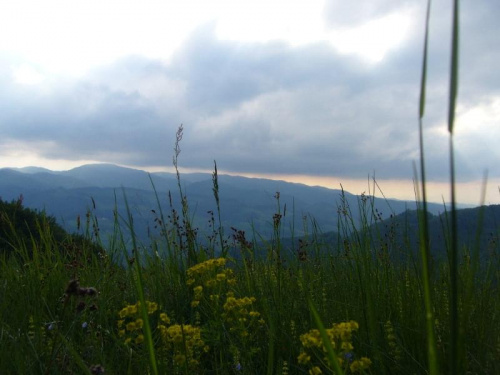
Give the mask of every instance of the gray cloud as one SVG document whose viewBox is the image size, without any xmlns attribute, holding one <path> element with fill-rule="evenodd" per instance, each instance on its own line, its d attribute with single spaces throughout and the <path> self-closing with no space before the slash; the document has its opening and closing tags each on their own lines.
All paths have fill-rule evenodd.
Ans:
<svg viewBox="0 0 500 375">
<path fill-rule="evenodd" d="M 180 164 L 187 167 L 211 169 L 213 159 L 217 160 L 220 169 L 236 172 L 303 174 L 364 178 L 374 171 L 379 178 L 413 178 L 412 162 L 418 160 L 417 111 L 420 77 L 423 29 L 414 31 L 402 47 L 390 53 L 384 61 L 374 66 L 366 65 L 356 57 L 339 55 L 326 41 L 294 48 L 282 42 L 242 43 L 217 40 L 213 25 L 206 25 L 194 33 L 168 63 L 132 56 L 91 72 L 77 81 L 48 82 L 44 87 L 17 85 L 5 78 L 9 73 L 8 66 L 0 64 L 0 150 L 14 140 L 38 144 L 38 152 L 47 158 L 90 159 L 133 165 L 170 166 L 175 132 L 182 122 L 185 128 Z M 496 66 L 499 56 L 498 25 L 499 7 L 464 5 L 462 47 L 460 102 L 463 107 L 490 103 L 492 97 L 499 96 L 500 78 Z M 450 18 L 438 4 L 432 18 L 427 111 L 425 119 L 428 172 L 431 179 L 445 181 L 448 171 L 448 141 L 445 130 L 448 82 Z M 483 168 L 490 168 L 490 175 L 500 175 L 495 143 L 491 136 L 497 124 L 486 124 L 476 133 L 457 133 L 457 161 L 460 177 L 465 180 L 480 177 Z M 327 18 L 332 26 L 361 23 L 372 17 L 391 13 L 394 2 L 382 1 L 357 13 L 338 6 L 327 8 Z M 411 0 L 402 6 L 415 5 Z"/>
</svg>

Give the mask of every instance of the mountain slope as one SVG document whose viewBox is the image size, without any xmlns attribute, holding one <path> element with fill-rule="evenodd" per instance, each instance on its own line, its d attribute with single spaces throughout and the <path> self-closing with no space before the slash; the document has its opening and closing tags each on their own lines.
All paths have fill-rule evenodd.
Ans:
<svg viewBox="0 0 500 375">
<path fill-rule="evenodd" d="M 181 212 L 180 198 L 175 173 L 149 173 L 143 171 L 106 164 L 87 165 L 63 172 L 38 171 L 32 168 L 28 169 L 29 173 L 10 169 L 0 169 L 0 196 L 5 200 L 17 199 L 22 193 L 27 207 L 47 210 L 48 214 L 53 215 L 69 230 L 75 230 L 77 216 L 84 217 L 89 210 L 93 210 L 104 232 L 111 230 L 114 222 L 113 212 L 116 200 L 118 211 L 124 213 L 123 187 L 133 212 L 137 229 L 140 233 L 147 234 L 148 229 L 154 233 L 154 216 L 151 211 L 158 209 L 150 177 L 153 181 L 164 212 L 171 210 L 168 195 L 171 191 L 173 208 Z M 264 237 L 271 235 L 273 218 L 279 207 L 285 235 L 289 235 L 293 226 L 296 237 L 304 233 L 304 218 L 309 221 L 312 216 L 324 232 L 337 229 L 339 205 L 343 202 L 350 207 L 354 221 L 359 222 L 361 214 L 358 209 L 359 197 L 348 192 L 281 181 L 219 175 L 219 191 L 222 223 L 228 235 L 232 226 L 248 232 L 254 230 Z M 216 211 L 211 174 L 196 173 L 181 175 L 181 186 L 188 199 L 191 214 L 195 224 L 202 232 L 208 230 L 210 211 Z M 373 198 L 373 208 L 387 216 L 415 208 L 415 203 L 411 202 Z M 430 211 L 436 213 L 442 210 L 441 205 L 429 204 Z M 275 197 L 279 191 L 279 202 Z"/>
<path fill-rule="evenodd" d="M 480 207 L 457 210 L 457 228 L 459 248 L 460 253 L 466 249 L 473 254 L 477 249 L 479 257 L 483 260 L 498 252 L 500 243 L 500 204 Z M 410 253 L 418 259 L 419 245 L 419 226 L 417 210 L 409 210 L 400 214 L 374 224 L 369 230 L 372 234 L 374 249 L 386 251 L 399 258 L 404 257 Z M 450 234 L 450 220 L 449 213 L 443 213 L 438 215 L 428 214 L 430 248 L 431 253 L 435 259 L 445 259 L 449 250 Z"/>
</svg>

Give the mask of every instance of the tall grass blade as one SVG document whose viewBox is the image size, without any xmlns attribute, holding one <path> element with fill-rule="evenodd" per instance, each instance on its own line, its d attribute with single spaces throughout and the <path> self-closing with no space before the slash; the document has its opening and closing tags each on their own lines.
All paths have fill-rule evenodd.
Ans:
<svg viewBox="0 0 500 375">
<path fill-rule="evenodd" d="M 430 266 L 429 261 L 430 257 L 429 240 L 428 214 L 426 188 L 425 157 L 423 135 L 423 126 L 422 122 L 425 111 L 426 83 L 427 71 L 429 28 L 431 0 L 429 0 L 427 6 L 425 29 L 424 46 L 421 83 L 420 92 L 419 115 L 419 135 L 420 157 L 422 205 L 419 209 L 419 221 L 420 249 L 422 261 L 422 265 L 424 294 L 424 301 L 426 314 L 427 352 L 427 356 L 429 364 L 429 371 L 431 375 L 439 373 L 439 369 L 437 357 L 437 348 L 434 325 L 433 308 L 431 296 L 430 279 Z"/>
<path fill-rule="evenodd" d="M 335 374 L 342 375 L 343 373 L 336 355 L 335 353 L 329 337 L 316 309 L 311 299 L 308 297 L 308 302 L 309 308 L 313 316 L 316 326 L 317 326 L 321 336 L 323 344 L 326 350 L 326 355 L 330 364 L 333 369 Z"/>
<path fill-rule="evenodd" d="M 451 194 L 451 245 L 450 250 L 451 254 L 450 259 L 450 286 L 451 290 L 450 297 L 450 371 L 453 375 L 461 373 L 460 344 L 461 336 L 459 330 L 460 330 L 458 306 L 458 241 L 457 224 L 456 201 L 455 170 L 453 139 L 453 134 L 455 115 L 456 101 L 458 89 L 459 36 L 459 4 L 458 0 L 454 0 L 453 7 L 452 41 L 449 98 L 448 127 L 450 140 L 450 172 Z"/>
<path fill-rule="evenodd" d="M 141 311 L 145 336 L 145 342 L 148 349 L 149 359 L 153 375 L 158 375 L 158 370 L 151 328 L 148 315 L 147 307 L 144 295 L 142 272 L 140 255 L 138 251 L 137 243 L 133 223 L 133 219 L 125 192 L 123 188 L 123 193 L 127 214 L 128 224 L 132 242 L 133 252 L 135 259 L 135 265 L 136 277 L 132 276 L 134 280 L 139 299 L 141 303 Z"/>
<path fill-rule="evenodd" d="M 160 202 L 160 200 L 156 187 L 152 178 L 151 174 L 148 174 L 149 179 L 154 192 L 154 194 L 158 210 L 159 210 L 161 224 L 160 227 L 160 232 L 164 234 L 166 244 L 168 253 L 170 259 L 172 259 L 171 243 L 170 242 L 168 236 L 168 232 L 167 227 L 165 223 L 165 218 L 163 212 L 162 206 Z"/>
<path fill-rule="evenodd" d="M 448 129 L 450 134 L 453 134 L 455 115 L 456 101 L 458 90 L 458 74 L 459 52 L 459 0 L 454 0 L 453 9 L 452 41 L 451 59 L 450 82 L 449 102 L 448 121 Z"/>
<path fill-rule="evenodd" d="M 419 118 L 422 119 L 424 115 L 425 111 L 426 87 L 427 73 L 428 45 L 430 13 L 431 4 L 431 0 L 428 0 L 427 6 L 425 26 L 424 45 L 423 57 L 422 66 L 422 71 L 420 91 L 419 112 Z"/>
<path fill-rule="evenodd" d="M 197 256 L 195 248 L 196 248 L 195 231 L 192 225 L 192 221 L 189 215 L 189 207 L 187 197 L 182 188 L 180 174 L 178 166 L 178 158 L 181 152 L 180 143 L 182 139 L 183 135 L 183 125 L 181 124 L 178 129 L 176 133 L 176 139 L 174 149 L 173 163 L 176 173 L 176 177 L 181 201 L 183 222 L 185 227 L 186 239 L 188 248 L 187 261 L 188 266 L 192 266 L 197 263 Z"/>
<path fill-rule="evenodd" d="M 216 203 L 217 213 L 219 225 L 218 231 L 221 250 L 221 257 L 227 257 L 227 249 L 224 242 L 224 230 L 221 217 L 220 200 L 219 194 L 218 173 L 216 161 L 214 159 L 214 171 L 212 175 L 213 191 L 214 196 Z"/>
</svg>

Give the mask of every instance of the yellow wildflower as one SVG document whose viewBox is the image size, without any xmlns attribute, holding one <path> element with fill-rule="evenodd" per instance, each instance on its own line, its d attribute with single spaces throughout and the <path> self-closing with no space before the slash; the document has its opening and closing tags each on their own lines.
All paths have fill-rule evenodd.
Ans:
<svg viewBox="0 0 500 375">
<path fill-rule="evenodd" d="M 171 323 L 170 322 L 170 320 L 167 314 L 165 313 L 161 313 L 160 316 L 159 315 L 161 321 L 167 324 Z"/>
<path fill-rule="evenodd" d="M 342 342 L 341 346 L 341 350 L 346 351 L 352 351 L 354 349 L 353 345 L 349 342 Z"/>
<path fill-rule="evenodd" d="M 311 357 L 305 352 L 301 352 L 297 359 L 300 365 L 301 364 L 307 364 L 311 359 Z"/>
<path fill-rule="evenodd" d="M 312 329 L 307 333 L 300 336 L 300 339 L 302 344 L 304 348 L 319 347 L 323 344 L 321 339 L 319 330 L 315 329 Z"/>
<path fill-rule="evenodd" d="M 194 288 L 193 289 L 194 293 L 197 294 L 201 294 L 203 290 L 203 287 L 202 286 L 198 286 Z"/>
<path fill-rule="evenodd" d="M 351 373 L 352 372 L 361 372 L 367 370 L 368 368 L 371 364 L 372 363 L 370 359 L 366 357 L 363 357 L 359 360 L 354 360 L 350 366 Z"/>
<path fill-rule="evenodd" d="M 153 314 L 158 308 L 158 304 L 155 302 L 146 301 L 147 306 L 148 314 Z"/>
<path fill-rule="evenodd" d="M 226 259 L 224 258 L 219 258 L 216 260 L 216 264 L 219 266 L 225 266 L 226 262 Z"/>
<path fill-rule="evenodd" d="M 144 340 L 144 336 L 141 334 L 137 336 L 135 340 L 135 343 L 138 344 L 142 343 Z"/>
<path fill-rule="evenodd" d="M 322 373 L 321 369 L 317 366 L 315 366 L 309 370 L 309 375 L 318 375 L 322 374 Z"/>
<path fill-rule="evenodd" d="M 127 315 L 131 316 L 132 315 L 136 314 L 137 312 L 137 310 L 139 303 L 138 303 L 134 305 L 129 305 L 127 309 L 128 311 L 127 310 Z"/>
</svg>

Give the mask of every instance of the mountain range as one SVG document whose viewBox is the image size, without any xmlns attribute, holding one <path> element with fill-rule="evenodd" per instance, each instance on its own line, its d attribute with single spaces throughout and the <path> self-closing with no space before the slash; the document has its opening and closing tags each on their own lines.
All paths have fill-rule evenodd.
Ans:
<svg viewBox="0 0 500 375">
<path fill-rule="evenodd" d="M 17 199 L 22 195 L 24 206 L 41 210 L 54 217 L 68 231 L 76 231 L 78 218 L 84 223 L 86 215 L 89 211 L 97 220 L 102 234 L 110 234 L 115 224 L 114 209 L 122 217 L 126 217 L 125 196 L 134 218 L 134 227 L 140 239 L 144 241 L 155 231 L 155 220 L 159 213 L 158 200 L 165 216 L 174 208 L 179 213 L 182 209 L 176 173 L 148 173 L 144 171 L 107 164 L 91 164 L 64 171 L 53 171 L 39 167 L 11 168 L 0 168 L 0 198 L 5 201 Z M 231 227 L 250 233 L 254 231 L 264 238 L 269 237 L 273 230 L 273 215 L 278 212 L 283 215 L 282 221 L 285 237 L 292 233 L 296 236 L 302 235 L 314 224 L 324 232 L 336 231 L 339 223 L 339 206 L 349 207 L 354 223 L 359 223 L 362 214 L 357 206 L 367 197 L 358 196 L 341 190 L 266 179 L 218 175 L 221 219 L 226 235 L 231 233 Z M 181 175 L 180 182 L 183 192 L 187 196 L 191 218 L 202 234 L 210 232 L 211 212 L 216 212 L 216 204 L 213 194 L 212 174 L 206 173 L 187 173 Z M 416 202 L 370 197 L 369 204 L 383 219 L 416 208 Z M 444 211 L 444 205 L 429 203 L 429 211 L 434 214 Z M 275 196 L 279 191 L 279 201 Z"/>
</svg>

